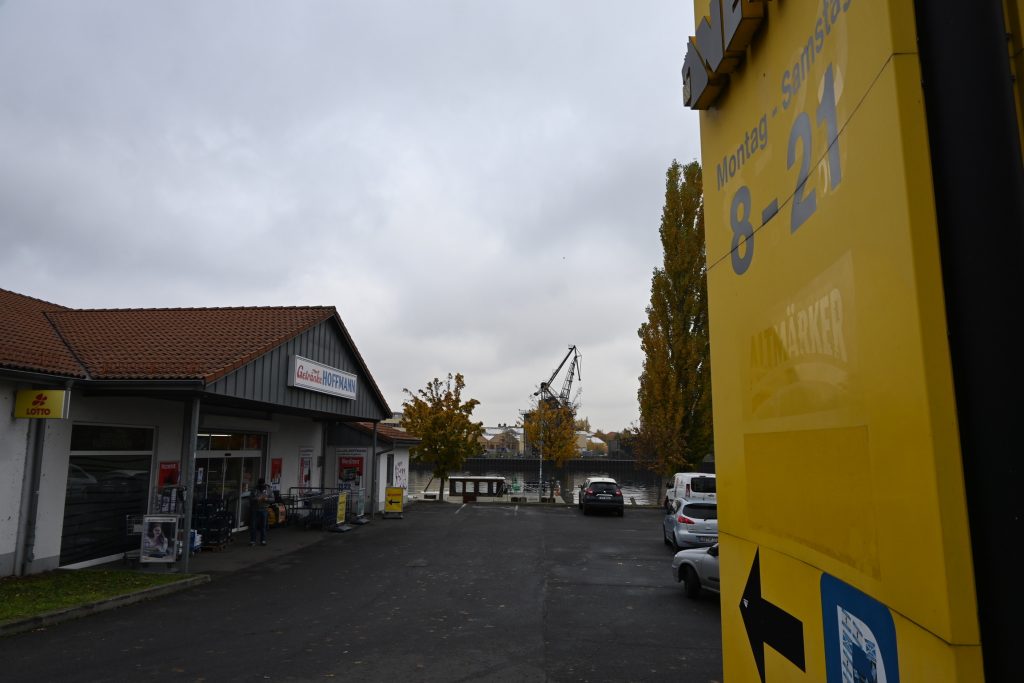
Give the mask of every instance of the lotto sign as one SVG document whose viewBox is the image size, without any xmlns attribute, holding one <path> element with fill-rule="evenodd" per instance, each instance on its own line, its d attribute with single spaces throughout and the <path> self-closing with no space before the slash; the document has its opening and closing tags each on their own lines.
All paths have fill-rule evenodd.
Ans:
<svg viewBox="0 0 1024 683">
<path fill-rule="evenodd" d="M 776 2 L 697 0 L 697 33 L 690 41 L 683 69 L 684 101 L 701 113 L 716 462 L 719 489 L 724 667 L 727 681 L 982 680 L 980 642 L 947 335 L 913 2 L 892 0 L 837 0 Z"/>
<path fill-rule="evenodd" d="M 64 419 L 68 417 L 70 393 L 63 390 L 23 390 L 17 392 L 14 410 L 14 418 L 43 419 Z"/>
</svg>

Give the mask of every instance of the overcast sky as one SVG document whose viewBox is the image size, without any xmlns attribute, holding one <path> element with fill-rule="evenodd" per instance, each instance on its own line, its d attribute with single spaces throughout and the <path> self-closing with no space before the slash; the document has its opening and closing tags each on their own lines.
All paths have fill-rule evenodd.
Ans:
<svg viewBox="0 0 1024 683">
<path fill-rule="evenodd" d="M 335 305 L 393 411 L 400 410 L 405 394 L 450 371 L 466 375 L 466 396 L 482 402 L 473 415 L 489 426 L 515 423 L 541 381 L 548 378 L 573 344 L 582 353 L 580 412 L 596 429 L 618 430 L 638 420 L 636 394 L 643 359 L 637 334 L 649 297 L 651 271 L 662 259 L 658 230 L 668 164 L 699 158 L 698 117 L 682 106 L 680 73 L 687 37 L 694 32 L 689 0 L 334 0 L 328 1 L 0 0 L 0 287 L 75 308 Z"/>
</svg>

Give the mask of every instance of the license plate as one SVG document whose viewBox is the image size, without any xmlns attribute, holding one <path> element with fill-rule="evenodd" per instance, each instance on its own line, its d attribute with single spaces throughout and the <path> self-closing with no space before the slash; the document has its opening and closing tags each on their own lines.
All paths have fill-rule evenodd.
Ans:
<svg viewBox="0 0 1024 683">
<path fill-rule="evenodd" d="M 698 536 L 698 540 L 701 542 L 705 542 L 712 543 L 717 542 L 718 539 L 717 536 Z"/>
<path fill-rule="evenodd" d="M 613 497 L 609 494 L 599 494 L 597 497 L 600 499 L 610 499 Z"/>
</svg>

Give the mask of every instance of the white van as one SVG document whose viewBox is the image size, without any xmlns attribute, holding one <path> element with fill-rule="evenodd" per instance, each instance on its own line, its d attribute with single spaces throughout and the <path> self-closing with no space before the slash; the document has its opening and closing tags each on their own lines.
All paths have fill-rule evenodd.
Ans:
<svg viewBox="0 0 1024 683">
<path fill-rule="evenodd" d="M 716 501 L 716 474 L 692 472 L 674 474 L 667 484 L 666 494 L 664 504 L 667 509 L 672 502 L 678 498 L 690 501 Z"/>
</svg>

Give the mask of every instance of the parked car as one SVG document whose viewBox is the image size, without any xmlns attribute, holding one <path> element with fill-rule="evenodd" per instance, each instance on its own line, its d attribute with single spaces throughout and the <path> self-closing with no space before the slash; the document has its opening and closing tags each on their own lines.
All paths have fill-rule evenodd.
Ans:
<svg viewBox="0 0 1024 683">
<path fill-rule="evenodd" d="M 616 483 L 614 479 L 606 477 L 599 477 L 595 476 L 593 477 L 588 477 L 583 484 L 578 487 L 579 491 L 579 495 L 577 497 L 577 505 L 580 510 L 582 510 L 583 506 L 584 491 L 594 482 L 601 481 L 615 482 Z"/>
<path fill-rule="evenodd" d="M 718 542 L 717 503 L 712 501 L 693 501 L 677 499 L 670 503 L 668 512 L 663 519 L 663 538 L 666 545 L 670 545 L 677 551 L 684 548 L 697 548 L 710 546 Z"/>
<path fill-rule="evenodd" d="M 618 484 L 614 479 L 603 477 L 591 477 L 581 487 L 579 498 L 579 506 L 585 515 L 597 510 L 612 510 L 622 517 L 624 513 L 624 497 Z"/>
<path fill-rule="evenodd" d="M 693 501 L 700 500 L 716 500 L 716 486 L 717 482 L 715 474 L 691 472 L 687 473 L 675 473 L 666 485 L 666 493 L 663 504 L 667 511 L 670 503 L 677 499 L 685 499 Z"/>
<path fill-rule="evenodd" d="M 683 583 L 686 595 L 690 598 L 695 599 L 699 596 L 702 589 L 716 593 L 720 592 L 719 560 L 718 543 L 709 547 L 683 550 L 675 554 L 672 565 L 673 575 L 676 580 Z"/>
</svg>

